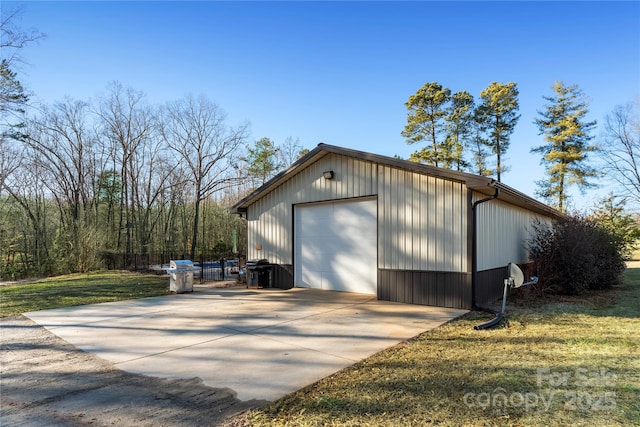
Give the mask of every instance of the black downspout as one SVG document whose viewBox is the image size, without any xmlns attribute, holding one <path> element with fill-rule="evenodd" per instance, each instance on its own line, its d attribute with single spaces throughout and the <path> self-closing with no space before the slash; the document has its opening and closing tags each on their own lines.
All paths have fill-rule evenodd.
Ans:
<svg viewBox="0 0 640 427">
<path fill-rule="evenodd" d="M 472 306 L 474 310 L 482 311 L 493 314 L 495 317 L 489 321 L 479 325 L 474 326 L 475 331 L 476 330 L 488 329 L 499 324 L 503 317 L 503 313 L 502 312 L 479 306 L 476 303 L 477 279 L 478 274 L 477 257 L 477 206 L 481 204 L 498 198 L 500 191 L 496 186 L 494 195 L 474 202 L 472 206 L 473 224 L 472 249 Z"/>
<path fill-rule="evenodd" d="M 477 239 L 478 241 L 477 232 L 477 206 L 481 204 L 498 198 L 500 192 L 499 188 L 495 188 L 495 195 L 476 201 L 472 204 L 472 222 L 473 226 L 472 243 L 472 309 L 483 309 L 477 305 L 477 290 L 478 268 Z"/>
</svg>

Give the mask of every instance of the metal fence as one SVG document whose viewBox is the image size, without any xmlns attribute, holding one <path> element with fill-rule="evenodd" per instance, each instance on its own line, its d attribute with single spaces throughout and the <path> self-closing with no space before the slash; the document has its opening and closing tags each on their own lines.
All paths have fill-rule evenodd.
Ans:
<svg viewBox="0 0 640 427">
<path fill-rule="evenodd" d="M 158 253 L 136 254 L 115 254 L 111 253 L 107 256 L 103 256 L 105 267 L 111 270 L 123 270 L 143 272 L 148 272 L 158 274 L 166 274 L 166 269 L 168 269 L 171 260 L 176 260 L 189 259 L 189 255 L 182 253 Z M 201 255 L 194 260 L 194 279 L 200 280 L 200 282 L 230 280 L 237 280 L 239 269 L 239 260 L 236 258 L 222 258 L 212 254 L 208 255 Z M 224 260 L 224 264 L 220 263 Z"/>
</svg>

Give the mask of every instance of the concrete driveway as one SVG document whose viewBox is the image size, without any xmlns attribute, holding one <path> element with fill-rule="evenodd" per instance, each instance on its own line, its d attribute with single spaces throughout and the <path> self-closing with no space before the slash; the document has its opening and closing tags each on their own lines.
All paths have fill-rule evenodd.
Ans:
<svg viewBox="0 0 640 427">
<path fill-rule="evenodd" d="M 34 312 L 25 315 L 73 345 L 114 363 L 122 370 L 151 376 L 174 379 L 199 377 L 207 386 L 232 389 L 240 400 L 274 400 L 303 387 L 382 350 L 437 326 L 467 311 L 463 310 L 376 301 L 376 296 L 298 288 L 283 290 L 232 288 L 217 289 L 197 287 L 192 293 Z"/>
</svg>

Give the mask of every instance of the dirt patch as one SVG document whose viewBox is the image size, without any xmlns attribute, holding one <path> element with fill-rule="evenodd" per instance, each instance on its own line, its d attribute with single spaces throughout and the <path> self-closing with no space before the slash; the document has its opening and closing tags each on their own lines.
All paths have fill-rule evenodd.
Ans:
<svg viewBox="0 0 640 427">
<path fill-rule="evenodd" d="M 627 264 L 627 268 L 640 268 L 640 261 L 636 261 L 638 260 L 634 261 L 627 261 L 626 266 Z"/>
<path fill-rule="evenodd" d="M 23 316 L 0 319 L 0 364 L 1 368 L 0 385 L 0 422 L 1 426 L 26 425 L 73 426 L 101 426 L 124 425 L 149 426 L 209 426 L 224 425 L 227 419 L 242 412 L 265 403 L 261 401 L 239 401 L 232 389 L 206 387 L 199 378 L 184 380 L 169 380 L 128 373 L 115 368 L 113 364 L 76 348 Z"/>
<path fill-rule="evenodd" d="M 196 279 L 196 283 L 194 283 L 194 289 L 201 288 L 221 288 L 242 287 L 246 286 L 235 280 L 215 281 L 209 281 L 202 283 L 197 283 L 199 279 Z"/>
<path fill-rule="evenodd" d="M 0 286 L 8 286 L 17 285 L 35 282 L 42 279 L 33 278 L 35 279 L 26 279 L 10 281 L 0 281 Z"/>
</svg>

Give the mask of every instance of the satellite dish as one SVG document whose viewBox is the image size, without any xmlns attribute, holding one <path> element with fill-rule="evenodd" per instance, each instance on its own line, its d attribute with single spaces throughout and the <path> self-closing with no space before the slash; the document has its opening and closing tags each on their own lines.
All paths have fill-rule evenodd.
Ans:
<svg viewBox="0 0 640 427">
<path fill-rule="evenodd" d="M 517 288 L 523 285 L 524 281 L 524 275 L 522 271 L 517 265 L 516 263 L 509 263 L 508 267 L 509 271 L 509 278 L 512 279 L 512 287 Z"/>
<path fill-rule="evenodd" d="M 524 283 L 524 275 L 522 271 L 516 263 L 509 263 L 508 266 L 509 274 L 509 278 L 504 279 L 504 290 L 503 295 L 502 308 L 500 312 L 489 309 L 478 307 L 480 309 L 495 314 L 495 318 L 473 328 L 477 330 L 490 328 L 498 324 L 503 317 L 505 313 L 508 288 L 517 288 L 519 287 L 538 283 L 538 278 L 534 276 L 528 283 Z"/>
</svg>

